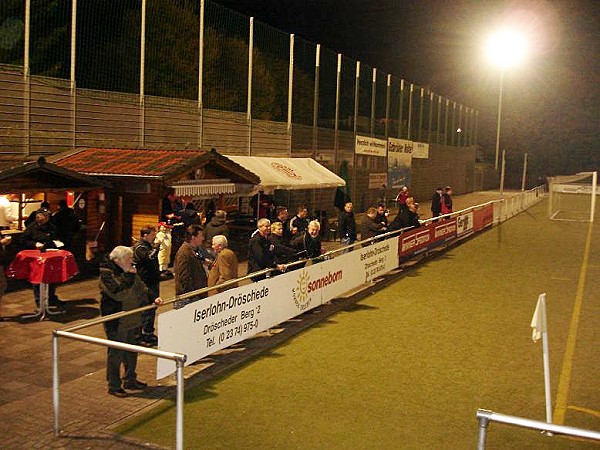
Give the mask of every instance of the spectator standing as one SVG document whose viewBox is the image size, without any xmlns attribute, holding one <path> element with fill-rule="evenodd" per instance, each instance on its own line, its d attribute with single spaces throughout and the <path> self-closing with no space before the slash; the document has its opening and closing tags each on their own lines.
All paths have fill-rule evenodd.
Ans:
<svg viewBox="0 0 600 450">
<path fill-rule="evenodd" d="M 442 215 L 449 214 L 453 212 L 453 201 L 452 196 L 453 192 L 451 187 L 447 186 L 444 190 L 444 192 L 442 200 L 441 211 Z"/>
<path fill-rule="evenodd" d="M 399 213 L 389 226 L 389 231 L 392 231 L 402 229 L 409 229 L 416 228 L 421 226 L 419 219 L 418 210 L 419 204 L 413 201 L 407 203 L 407 208 L 399 212 Z"/>
<path fill-rule="evenodd" d="M 431 204 L 432 217 L 436 217 L 440 216 L 442 207 L 443 191 L 442 187 L 438 187 L 432 195 Z"/>
<path fill-rule="evenodd" d="M 223 235 L 217 235 L 212 238 L 212 247 L 217 256 L 215 261 L 212 266 L 208 275 L 208 286 L 211 287 L 224 283 L 224 282 L 238 278 L 238 259 L 236 255 L 232 250 L 228 248 L 228 244 L 227 237 Z M 209 295 L 213 295 L 223 290 L 214 290 L 209 291 Z"/>
<path fill-rule="evenodd" d="M 405 209 L 407 208 L 406 203 L 407 198 L 411 196 L 410 192 L 407 186 L 403 186 L 398 194 L 395 199 L 398 205 L 399 209 L 400 210 Z"/>
<path fill-rule="evenodd" d="M 367 211 L 367 212 L 361 224 L 361 240 L 369 239 L 378 235 L 386 231 L 386 227 L 384 227 L 381 223 L 377 222 L 377 209 L 371 206 Z"/>
<path fill-rule="evenodd" d="M 174 189 L 169 189 L 166 196 L 163 198 L 162 205 L 162 220 L 167 223 L 172 225 L 181 221 L 183 212 L 185 208 L 183 202 L 177 195 Z"/>
<path fill-rule="evenodd" d="M 159 230 L 156 236 L 155 242 L 159 245 L 158 258 L 159 266 L 159 270 L 162 272 L 168 271 L 168 269 L 171 259 L 172 242 L 171 229 L 172 227 L 164 222 L 159 222 Z"/>
<path fill-rule="evenodd" d="M 353 211 L 353 202 L 346 202 L 344 205 L 344 209 L 340 213 L 338 217 L 338 233 L 339 233 L 342 245 L 347 246 L 352 244 L 356 241 L 357 237 L 357 228 L 355 218 Z"/>
<path fill-rule="evenodd" d="M 292 239 L 291 243 L 296 249 L 299 255 L 307 259 L 312 259 L 320 257 L 322 254 L 321 239 L 319 235 L 320 229 L 320 223 L 316 220 L 310 221 L 306 230 Z"/>
<path fill-rule="evenodd" d="M 284 240 L 289 243 L 292 236 L 289 225 L 289 214 L 287 206 L 278 206 L 276 210 L 276 218 L 275 222 L 281 223 L 283 227 L 282 231 L 282 235 Z"/>
<path fill-rule="evenodd" d="M 186 229 L 191 225 L 196 224 L 201 224 L 201 219 L 197 210 L 194 204 L 189 201 L 185 206 L 185 208 L 181 214 L 181 221 L 183 224 L 184 231 Z"/>
<path fill-rule="evenodd" d="M 289 229 L 292 235 L 300 234 L 307 229 L 308 225 L 308 208 L 304 205 L 302 205 L 297 208 L 297 214 L 290 220 L 289 225 Z"/>
<path fill-rule="evenodd" d="M 148 291 L 133 265 L 133 251 L 130 247 L 116 246 L 100 265 L 101 315 L 105 316 L 119 312 L 133 310 L 146 304 Z M 137 380 L 136 368 L 137 364 L 137 353 L 108 347 L 107 356 L 107 377 L 109 394 L 118 397 L 125 397 L 129 394 L 123 389 L 134 390 L 142 390 L 146 388 L 147 384 Z M 119 342 L 135 344 L 141 324 L 141 317 L 139 313 L 104 322 L 104 327 L 108 339 Z M 158 297 L 154 299 L 154 304 L 162 304 L 162 299 Z M 120 369 L 123 364 L 125 372 L 123 380 L 121 378 Z"/>
<path fill-rule="evenodd" d="M 258 232 L 253 235 L 249 240 L 248 255 L 248 274 L 269 268 L 276 268 L 281 271 L 285 271 L 285 266 L 281 264 L 277 264 L 273 251 L 274 247 L 269 238 L 271 233 L 271 223 L 267 218 L 258 219 L 257 227 Z M 252 280 L 256 282 L 266 278 L 265 274 L 253 277 Z"/>
<path fill-rule="evenodd" d="M 154 242 L 156 238 L 156 228 L 147 224 L 140 232 L 140 238 L 133 249 L 133 262 L 140 277 L 146 286 L 148 294 L 144 305 L 149 305 L 153 303 L 156 298 L 160 297 L 160 272 L 158 258 L 159 248 L 154 246 Z M 158 339 L 154 332 L 156 309 L 151 309 L 143 312 L 141 316 L 142 326 L 139 342 L 144 345 L 151 346 L 156 346 L 158 343 Z"/>
<path fill-rule="evenodd" d="M 51 212 L 47 209 L 40 209 L 36 211 L 35 221 L 28 226 L 22 236 L 23 242 L 26 249 L 36 249 L 42 251 L 49 249 L 57 249 L 55 241 L 57 237 L 56 227 L 50 222 Z M 49 305 L 54 306 L 65 306 L 64 302 L 59 300 L 55 292 L 56 288 L 56 284 L 52 283 L 48 285 L 48 295 Z M 40 301 L 40 284 L 34 284 L 33 289 L 35 301 L 38 306 Z"/>
<path fill-rule="evenodd" d="M 207 287 L 207 276 L 203 265 L 203 261 L 198 257 L 197 250 L 203 245 L 204 239 L 203 228 L 199 225 L 195 224 L 189 226 L 185 231 L 185 241 L 180 247 L 176 255 L 174 263 L 175 287 L 176 295 L 180 295 Z M 204 293 L 191 298 L 180 300 L 175 303 L 175 308 L 180 308 L 184 306 L 207 296 L 208 294 Z"/>
<path fill-rule="evenodd" d="M 213 236 L 221 235 L 227 237 L 229 236 L 229 234 L 226 222 L 226 218 L 227 214 L 224 210 L 216 210 L 210 222 L 206 224 L 204 231 L 205 237 L 205 241 L 207 244 L 207 246 L 211 246 L 213 241 Z"/>
<path fill-rule="evenodd" d="M 12 212 L 11 200 L 13 196 L 11 195 L 0 195 L 0 230 L 6 230 L 11 228 L 12 223 L 18 219 L 18 217 L 15 217 Z"/>
<path fill-rule="evenodd" d="M 81 225 L 75 214 L 75 212 L 73 208 L 68 207 L 66 200 L 60 200 L 57 211 L 51 216 L 51 222 L 55 225 L 57 232 L 57 239 L 64 243 L 64 248 L 72 251 L 73 235 L 80 231 Z"/>
<path fill-rule="evenodd" d="M 297 260 L 297 253 L 290 243 L 285 237 L 284 232 L 284 225 L 280 222 L 275 222 L 271 224 L 271 229 L 270 240 L 273 246 L 273 251 L 275 258 L 277 264 L 286 264 Z"/>
</svg>

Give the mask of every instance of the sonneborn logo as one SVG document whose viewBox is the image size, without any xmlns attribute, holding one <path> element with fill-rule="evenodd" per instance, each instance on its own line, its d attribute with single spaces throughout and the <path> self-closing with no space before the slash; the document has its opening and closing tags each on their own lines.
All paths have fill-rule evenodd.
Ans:
<svg viewBox="0 0 600 450">
<path fill-rule="evenodd" d="M 294 169 L 278 162 L 272 162 L 271 165 L 272 167 L 285 175 L 290 178 L 293 179 L 301 180 L 302 178 L 301 174 L 296 173 Z"/>
<path fill-rule="evenodd" d="M 292 288 L 292 295 L 294 302 L 300 311 L 307 310 L 312 301 L 312 297 L 310 294 L 324 287 L 342 280 L 343 278 L 343 270 L 339 270 L 335 272 L 329 272 L 325 275 L 315 280 L 311 281 L 309 272 L 303 269 L 296 281 L 296 286 Z"/>
</svg>

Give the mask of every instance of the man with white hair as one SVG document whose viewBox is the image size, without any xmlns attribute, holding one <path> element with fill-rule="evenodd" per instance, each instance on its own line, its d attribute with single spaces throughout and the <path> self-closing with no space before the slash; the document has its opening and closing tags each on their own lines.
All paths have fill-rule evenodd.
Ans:
<svg viewBox="0 0 600 450">
<path fill-rule="evenodd" d="M 316 219 L 309 222 L 306 231 L 293 238 L 291 243 L 293 247 L 295 247 L 301 257 L 309 259 L 321 257 L 322 252 L 321 243 L 321 239 L 319 235 L 320 229 L 320 224 Z"/>
<path fill-rule="evenodd" d="M 100 269 L 101 312 L 102 316 L 135 309 L 147 304 L 148 289 L 137 273 L 133 260 L 134 255 L 132 247 L 116 246 L 101 264 Z M 109 347 L 107 359 L 108 394 L 118 397 L 125 397 L 129 394 L 123 389 L 134 390 L 142 390 L 146 388 L 147 384 L 137 380 L 136 370 L 137 362 L 137 353 Z M 140 331 L 141 323 L 141 312 L 105 322 L 104 327 L 108 339 L 129 344 L 135 344 Z M 161 304 L 162 300 L 159 296 L 152 300 L 156 304 Z M 121 380 L 120 368 L 123 364 L 125 373 Z"/>
<path fill-rule="evenodd" d="M 285 271 L 285 265 L 281 264 L 277 264 L 273 250 L 273 245 L 269 239 L 271 232 L 271 221 L 265 218 L 260 218 L 257 223 L 257 232 L 250 238 L 248 250 L 248 274 L 250 274 L 268 268 L 276 268 L 281 271 Z M 251 277 L 255 282 L 266 278 L 266 275 Z"/>
<path fill-rule="evenodd" d="M 232 250 L 228 248 L 228 243 L 227 238 L 223 235 L 217 235 L 212 237 L 212 248 L 215 252 L 217 256 L 216 259 L 211 268 L 208 277 L 208 287 L 213 287 L 238 277 L 238 259 L 236 255 Z M 226 289 L 217 289 L 209 291 L 209 295 L 213 295 Z M 229 286 L 228 289 L 234 286 Z"/>
</svg>

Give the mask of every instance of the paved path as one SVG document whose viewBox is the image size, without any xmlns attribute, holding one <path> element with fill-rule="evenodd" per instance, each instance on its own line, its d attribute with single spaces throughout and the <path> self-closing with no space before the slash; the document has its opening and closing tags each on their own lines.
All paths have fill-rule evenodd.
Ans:
<svg viewBox="0 0 600 450">
<path fill-rule="evenodd" d="M 99 315 L 98 279 L 61 284 L 57 289 L 57 295 L 68 303 L 65 313 L 44 321 L 22 320 L 21 316 L 34 310 L 33 294 L 30 288 L 7 293 L 0 303 L 0 365 L 3 381 L 0 385 L 0 448 L 12 449 L 52 448 L 107 449 L 156 448 L 152 445 L 122 439 L 110 430 L 115 424 L 154 405 L 166 398 L 174 398 L 174 377 L 155 382 L 156 359 L 141 355 L 139 359 L 138 370 L 139 378 L 151 384 L 147 391 L 122 399 L 107 395 L 105 376 L 106 349 L 81 342 L 60 339 L 60 418 L 63 435 L 57 438 L 53 433 L 52 376 L 52 330 L 79 323 Z M 344 301 L 337 301 L 283 324 L 271 333 L 264 333 L 185 368 L 186 386 L 204 381 L 281 343 L 293 335 L 343 308 Z M 497 198 L 496 192 L 481 192 L 455 197 L 455 206 L 457 210 Z M 174 282 L 170 280 L 161 284 L 161 294 L 165 299 L 174 296 Z M 103 329 L 99 326 L 86 330 L 85 334 L 104 338 Z M 429 217 L 429 202 L 421 202 L 422 217 Z M 328 242 L 324 246 L 330 249 L 340 244 Z M 240 269 L 240 273 L 245 273 L 245 264 Z"/>
</svg>

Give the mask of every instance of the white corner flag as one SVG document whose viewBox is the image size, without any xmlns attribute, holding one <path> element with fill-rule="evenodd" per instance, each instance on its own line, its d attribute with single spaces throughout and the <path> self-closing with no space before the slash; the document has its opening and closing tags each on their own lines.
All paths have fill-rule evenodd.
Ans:
<svg viewBox="0 0 600 450">
<path fill-rule="evenodd" d="M 552 408 L 550 382 L 549 348 L 548 345 L 547 321 L 546 310 L 546 294 L 544 293 L 539 295 L 534 314 L 531 322 L 532 332 L 532 341 L 537 342 L 541 337 L 542 339 L 544 374 L 545 395 L 546 405 L 546 423 L 552 423 Z"/>
<path fill-rule="evenodd" d="M 531 322 L 532 332 L 532 340 L 536 342 L 541 338 L 543 333 L 547 332 L 546 325 L 546 316 L 545 293 L 539 295 L 534 314 Z"/>
</svg>

